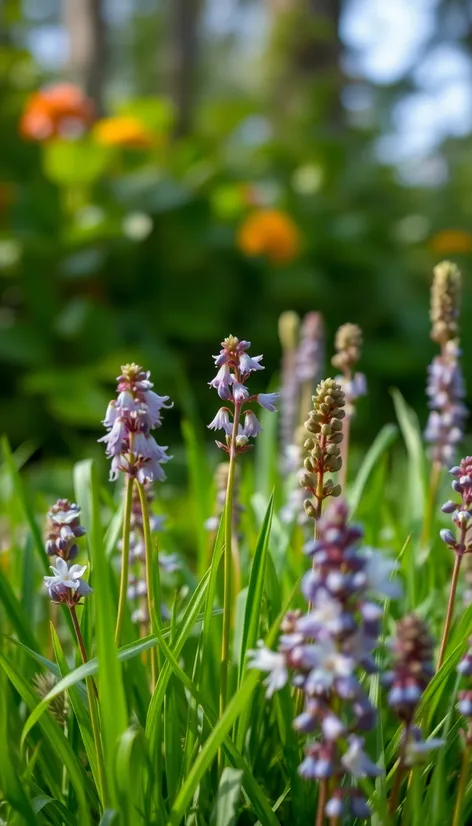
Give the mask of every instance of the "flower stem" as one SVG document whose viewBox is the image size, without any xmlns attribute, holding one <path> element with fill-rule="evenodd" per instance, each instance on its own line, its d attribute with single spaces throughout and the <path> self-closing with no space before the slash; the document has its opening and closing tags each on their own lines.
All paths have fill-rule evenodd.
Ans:
<svg viewBox="0 0 472 826">
<path fill-rule="evenodd" d="M 323 826 L 325 820 L 325 816 L 324 811 L 326 806 L 327 798 L 328 784 L 328 780 L 325 778 L 320 781 L 319 786 L 317 809 L 316 815 L 315 826 Z"/>
<path fill-rule="evenodd" d="M 224 588 L 223 623 L 221 661 L 220 708 L 220 717 L 226 706 L 227 698 L 230 632 L 231 628 L 232 598 L 232 569 L 233 565 L 232 552 L 233 500 L 236 463 L 236 440 L 238 433 L 241 410 L 241 405 L 236 402 L 234 409 L 233 427 L 230 446 L 228 475 L 226 493 L 224 523 Z"/>
<path fill-rule="evenodd" d="M 96 686 L 92 677 L 88 677 L 86 681 L 89 703 L 92 727 L 97 760 L 99 789 L 98 789 L 101 802 L 104 809 L 108 806 L 109 802 L 105 768 L 101 741 L 100 736 L 100 730 L 97 701 L 98 697 Z M 76 612 L 75 605 L 69 605 L 69 610 L 75 632 L 83 664 L 87 663 L 88 659 L 84 641 Z"/>
<path fill-rule="evenodd" d="M 438 660 L 437 666 L 437 670 L 440 669 L 444 661 L 445 654 L 453 613 L 455 598 L 462 559 L 462 553 L 456 553 L 455 561 L 451 583 L 447 610 Z"/>
<path fill-rule="evenodd" d="M 395 779 L 389 803 L 389 811 L 392 816 L 395 814 L 397 807 L 400 788 L 406 766 L 406 755 L 410 729 L 410 724 L 406 724 L 403 733 L 403 737 Z"/>
<path fill-rule="evenodd" d="M 461 818 L 463 802 L 468 779 L 469 779 L 469 768 L 471 748 L 471 739 L 470 724 L 466 739 L 466 743 L 462 757 L 462 760 L 458 785 L 456 795 L 456 800 L 453 817 L 452 826 L 461 826 Z"/>
<path fill-rule="evenodd" d="M 156 635 L 156 629 L 160 629 L 160 613 L 161 607 L 160 584 L 158 555 L 156 550 L 156 564 L 153 563 L 153 545 L 150 524 L 149 511 L 145 488 L 137 482 L 143 519 L 143 530 L 145 549 L 147 594 L 151 633 Z M 152 647 L 150 651 L 151 661 L 151 686 L 153 692 L 154 690 L 157 677 L 157 653 L 155 647 Z"/>
<path fill-rule="evenodd" d="M 127 475 L 126 479 L 125 500 L 123 522 L 122 549 L 122 557 L 120 587 L 118 609 L 115 632 L 115 643 L 118 648 L 120 644 L 122 628 L 127 598 L 129 562 L 130 538 L 130 528 L 132 505 L 133 484 L 134 479 Z"/>
</svg>

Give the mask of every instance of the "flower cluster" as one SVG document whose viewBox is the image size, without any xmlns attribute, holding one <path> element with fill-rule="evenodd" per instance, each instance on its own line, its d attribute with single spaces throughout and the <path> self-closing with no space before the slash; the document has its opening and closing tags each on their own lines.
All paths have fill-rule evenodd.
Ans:
<svg viewBox="0 0 472 826">
<path fill-rule="evenodd" d="M 265 255 L 271 263 L 279 265 L 292 261 L 298 254 L 300 249 L 300 234 L 298 228 L 288 214 L 275 209 L 257 209 L 248 215 L 239 229 L 238 238 L 238 246 L 248 257 Z"/>
<path fill-rule="evenodd" d="M 110 402 L 103 423 L 109 432 L 98 441 L 106 443 L 107 456 L 112 459 L 111 465 L 110 480 L 116 480 L 120 471 L 142 484 L 148 481 L 162 481 L 166 478 L 162 467 L 171 457 L 166 454 L 167 447 L 160 447 L 149 431 L 162 425 L 161 414 L 162 409 L 171 407 L 168 396 L 159 396 L 152 390 L 153 384 L 149 379 L 150 373 L 142 369 L 139 365 L 133 363 L 122 366 L 122 373 L 118 378 L 117 399 Z"/>
<path fill-rule="evenodd" d="M 62 138 L 75 137 L 82 134 L 89 126 L 93 117 L 93 102 L 87 98 L 80 88 L 72 84 L 60 83 L 36 91 L 28 98 L 20 123 L 20 132 L 23 137 L 29 140 L 41 142 L 58 137 Z"/>
<path fill-rule="evenodd" d="M 139 119 L 135 117 L 126 115 L 109 117 L 100 120 L 94 125 L 93 135 L 98 144 L 108 147 L 117 147 L 131 149 L 148 149 L 155 145 L 156 141 L 155 137 Z"/>
<path fill-rule="evenodd" d="M 345 415 L 344 407 L 345 401 L 344 394 L 339 384 L 334 379 L 326 379 L 319 384 L 312 399 L 313 407 L 305 424 L 310 437 L 303 443 L 309 454 L 304 461 L 304 468 L 299 477 L 300 485 L 311 493 L 316 501 L 316 505 L 310 500 L 305 500 L 305 509 L 308 516 L 316 518 L 319 514 L 323 500 L 329 496 L 339 496 L 342 488 L 331 480 L 324 481 L 325 472 L 334 473 L 341 469 L 342 462 L 339 446 L 343 439 L 342 428 L 342 420 Z"/>
<path fill-rule="evenodd" d="M 458 702 L 458 709 L 462 715 L 468 719 L 469 724 L 466 736 L 470 746 L 472 743 L 472 688 L 459 691 Z M 468 641 L 468 648 L 464 656 L 459 663 L 457 669 L 458 673 L 463 677 L 472 678 L 472 636 Z"/>
<path fill-rule="evenodd" d="M 316 381 L 320 379 L 323 370 L 324 356 L 324 324 L 322 315 L 318 312 L 310 312 L 305 315 L 300 330 L 300 341 L 297 356 L 297 373 L 298 381 L 302 384 L 309 383 L 312 387 Z"/>
<path fill-rule="evenodd" d="M 430 318 L 432 323 L 431 338 L 442 346 L 440 355 L 434 358 L 428 369 L 427 395 L 429 399 L 428 404 L 431 410 L 425 432 L 425 441 L 430 444 L 430 454 L 433 461 L 446 466 L 453 460 L 457 445 L 462 439 L 467 410 L 464 404 L 465 390 L 459 359 L 461 354 L 458 337 L 461 289 L 461 273 L 455 265 L 445 261 L 435 267 L 431 296 Z"/>
<path fill-rule="evenodd" d="M 48 527 L 45 548 L 49 556 L 57 555 L 55 566 L 50 566 L 54 576 L 44 576 L 44 583 L 53 602 L 74 606 L 79 602 L 81 598 L 87 596 L 92 590 L 83 577 L 87 567 L 76 564 L 69 566 L 69 562 L 77 556 L 78 551 L 77 540 L 85 534 L 85 530 L 80 524 L 80 509 L 76 504 L 72 504 L 66 499 L 59 499 L 48 513 Z"/>
<path fill-rule="evenodd" d="M 433 644 L 426 623 L 412 612 L 397 623 L 396 636 L 391 644 L 393 655 L 393 669 L 384 676 L 384 681 L 389 687 L 388 701 L 390 706 L 404 725 L 403 735 L 404 741 L 403 752 L 405 765 L 410 765 L 418 761 L 424 754 L 443 745 L 443 740 L 434 738 L 424 740 L 420 729 L 413 724 L 416 711 L 422 696 L 434 673 L 433 658 Z"/>
<path fill-rule="evenodd" d="M 451 514 L 451 519 L 458 532 L 458 539 L 450 529 L 441 529 L 440 534 L 441 538 L 457 555 L 461 556 L 472 552 L 472 538 L 469 534 L 472 523 L 472 457 L 466 457 L 461 461 L 460 465 L 452 467 L 449 472 L 454 478 L 452 482 L 452 489 L 461 496 L 461 504 L 449 499 L 441 508 L 443 513 Z"/>
<path fill-rule="evenodd" d="M 466 394 L 459 359 L 461 353 L 457 340 L 449 340 L 443 346 L 441 354 L 435 357 L 428 369 L 428 382 L 427 386 L 428 404 L 431 410 L 425 431 L 425 441 L 431 445 L 430 452 L 432 460 L 447 466 L 453 459 L 458 443 L 462 440 L 465 420 L 468 414 L 467 409 L 463 402 Z"/>
<path fill-rule="evenodd" d="M 459 332 L 459 322 L 462 281 L 461 273 L 456 265 L 448 261 L 443 261 L 434 268 L 431 295 L 430 317 L 432 325 L 431 338 L 438 343 L 442 344 L 457 337 Z"/>
<path fill-rule="evenodd" d="M 354 402 L 360 397 L 366 395 L 367 389 L 365 374 L 353 371 L 359 359 L 362 345 L 362 332 L 358 325 L 347 323 L 339 328 L 336 334 L 335 343 L 336 352 L 331 361 L 332 365 L 341 371 L 341 375 L 336 377 L 336 381 L 340 384 L 344 392 L 346 400 L 346 415 L 351 418 L 355 411 Z"/>
<path fill-rule="evenodd" d="M 292 674 L 292 682 L 305 696 L 305 709 L 294 721 L 295 729 L 309 735 L 317 733 L 317 740 L 308 741 L 305 752 L 306 756 L 299 768 L 300 775 L 309 779 L 333 778 L 331 793 L 324 812 L 329 816 L 368 817 L 368 809 L 366 801 L 360 790 L 342 785 L 342 779 L 348 774 L 352 779 L 379 774 L 379 770 L 364 750 L 362 734 L 375 726 L 376 712 L 359 680 L 359 669 L 372 673 L 376 670 L 373 653 L 379 635 L 382 609 L 374 599 L 383 596 L 397 597 L 399 593 L 398 585 L 390 578 L 397 565 L 378 552 L 357 547 L 363 531 L 357 526 L 348 525 L 348 508 L 342 500 L 331 504 L 319 521 L 319 538 L 307 545 L 306 552 L 313 561 L 313 568 L 304 577 L 302 589 L 309 606 L 308 613 L 292 612 L 284 618 L 278 652 L 273 652 L 263 647 L 249 652 L 250 666 L 268 672 L 266 683 L 268 697 L 286 684 Z"/>
<path fill-rule="evenodd" d="M 233 450 L 237 453 L 242 453 L 253 448 L 248 439 L 257 437 L 262 429 L 256 416 L 252 410 L 242 411 L 243 406 L 253 401 L 257 401 L 259 405 L 272 412 L 276 411 L 276 403 L 281 395 L 277 393 L 250 395 L 246 383 L 251 373 L 265 368 L 260 364 L 263 355 L 250 357 L 247 351 L 252 344 L 230 335 L 222 343 L 222 348 L 218 356 L 214 356 L 215 365 L 218 369 L 216 376 L 209 383 L 210 387 L 216 389 L 220 398 L 234 406 L 233 413 L 228 406 L 222 407 L 208 426 L 211 430 L 223 430 L 226 436 L 226 444 L 216 441 L 217 446 L 229 453 Z M 237 426 L 237 431 L 233 440 L 234 422 Z M 244 415 L 244 424 L 239 423 Z"/>
<path fill-rule="evenodd" d="M 51 508 L 48 514 L 48 527 L 46 541 L 46 551 L 49 556 L 58 556 L 66 560 L 73 560 L 77 555 L 78 551 L 77 540 L 85 535 L 86 531 L 80 524 L 80 509 L 78 505 L 74 503 L 70 503 L 68 499 L 59 499 Z"/>
<path fill-rule="evenodd" d="M 130 551 L 129 557 L 132 568 L 129 575 L 127 595 L 129 600 L 138 603 L 131 616 L 133 622 L 144 624 L 149 622 L 147 599 L 147 584 L 145 574 L 145 548 L 143 518 L 138 489 L 134 486 L 132 496 L 132 504 L 129 539 Z M 180 569 L 181 565 L 176 554 L 167 554 L 160 552 L 158 558 L 159 566 L 163 572 L 172 573 Z M 162 530 L 163 518 L 150 513 L 150 526 L 152 533 Z M 145 494 L 150 505 L 155 497 L 151 482 L 144 483 Z M 161 609 L 163 617 L 168 618 L 169 614 L 166 606 L 162 605 Z M 122 546 L 120 540 L 118 547 Z"/>
</svg>

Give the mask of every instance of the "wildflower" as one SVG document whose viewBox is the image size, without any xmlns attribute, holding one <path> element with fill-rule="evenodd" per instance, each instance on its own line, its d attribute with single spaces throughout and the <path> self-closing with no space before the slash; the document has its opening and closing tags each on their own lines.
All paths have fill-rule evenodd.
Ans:
<svg viewBox="0 0 472 826">
<path fill-rule="evenodd" d="M 153 384 L 149 379 L 150 373 L 143 370 L 138 364 L 127 364 L 122 367 L 122 373 L 118 378 L 117 399 L 110 402 L 103 423 L 109 432 L 98 441 L 105 442 L 108 456 L 112 459 L 110 479 L 115 481 L 120 471 L 137 480 L 141 484 L 156 480 L 163 481 L 166 477 L 161 466 L 171 458 L 166 452 L 168 448 L 159 446 L 149 432 L 162 424 L 161 415 L 162 409 L 171 407 L 168 396 L 159 396 L 152 390 Z"/>
<path fill-rule="evenodd" d="M 266 697 L 270 698 L 274 692 L 281 689 L 287 683 L 289 676 L 285 656 L 281 653 L 276 653 L 262 646 L 257 649 L 252 649 L 247 652 L 249 660 L 249 667 L 263 671 L 268 673 L 268 678 L 263 682 L 267 686 Z"/>
<path fill-rule="evenodd" d="M 348 524 L 348 510 L 343 501 L 331 503 L 318 522 L 319 538 L 305 546 L 305 553 L 313 560 L 313 570 L 307 573 L 303 582 L 303 593 L 309 604 L 308 613 L 288 612 L 282 623 L 278 651 L 271 651 L 264 647 L 249 653 L 249 666 L 268 673 L 265 683 L 267 698 L 286 684 L 291 674 L 293 684 L 303 691 L 306 700 L 304 711 L 294 720 L 294 727 L 300 732 L 319 735 L 317 741 L 308 743 L 298 772 L 307 779 L 335 778 L 325 813 L 334 816 L 339 812 L 357 812 L 357 817 L 367 817 L 368 808 L 364 796 L 355 788 L 347 789 L 342 780 L 346 775 L 354 780 L 366 776 L 376 776 L 381 772 L 363 749 L 364 739 L 358 734 L 375 727 L 376 713 L 359 679 L 359 671 L 368 661 L 371 674 L 377 669 L 372 654 L 380 629 L 381 607 L 371 599 L 378 596 L 373 590 L 375 578 L 366 573 L 374 567 L 374 551 L 357 547 L 363 531 L 357 526 Z M 395 568 L 389 565 L 390 575 Z"/>
<path fill-rule="evenodd" d="M 54 576 L 44 576 L 44 583 L 53 602 L 64 603 L 70 606 L 75 605 L 79 602 L 81 598 L 90 594 L 92 590 L 86 581 L 82 579 L 87 567 L 76 564 L 69 567 L 68 563 L 59 556 L 56 561 L 56 566 L 50 566 Z"/>
<path fill-rule="evenodd" d="M 46 551 L 49 556 L 58 556 L 65 560 L 71 560 L 75 558 L 78 552 L 77 539 L 85 535 L 86 531 L 80 524 L 80 509 L 78 505 L 74 503 L 70 503 L 68 499 L 59 499 L 52 507 L 48 513 L 48 530 L 46 542 Z"/>
<path fill-rule="evenodd" d="M 427 394 L 429 398 L 428 404 L 431 409 L 425 431 L 425 441 L 431 445 L 430 452 L 431 458 L 442 465 L 448 465 L 453 461 L 457 446 L 462 441 L 465 421 L 468 412 L 463 400 L 466 394 L 459 359 L 461 353 L 457 340 L 449 340 L 443 344 L 441 354 L 435 357 L 428 369 L 428 377 Z"/>
<path fill-rule="evenodd" d="M 422 695 L 433 675 L 434 671 L 432 660 L 433 646 L 426 624 L 416 614 L 409 614 L 397 623 L 397 631 L 393 646 L 394 666 L 390 678 L 391 685 L 388 697 L 389 704 L 395 711 L 398 717 L 409 727 L 413 720 L 415 712 Z"/>
<path fill-rule="evenodd" d="M 42 701 L 57 684 L 55 676 L 50 672 L 43 673 L 37 673 L 33 679 L 33 685 Z M 62 693 L 54 697 L 48 705 L 48 710 L 60 725 L 64 725 L 66 720 L 67 715 L 66 694 Z"/>
<path fill-rule="evenodd" d="M 93 134 L 96 141 L 103 146 L 133 149 L 148 149 L 154 146 L 156 142 L 156 138 L 138 118 L 131 116 L 125 115 L 105 118 L 98 121 L 94 127 Z"/>
<path fill-rule="evenodd" d="M 280 393 L 274 393 L 250 395 L 246 383 L 252 372 L 256 372 L 264 369 L 261 363 L 263 355 L 251 357 L 248 352 L 251 342 L 241 340 L 231 335 L 222 342 L 222 348 L 219 354 L 214 357 L 215 365 L 218 369 L 215 377 L 209 382 L 209 386 L 216 389 L 220 398 L 228 402 L 234 406 L 234 413 L 226 406 L 222 407 L 208 426 L 209 429 L 219 429 L 224 431 L 226 438 L 226 445 L 216 441 L 217 445 L 229 453 L 233 450 L 237 453 L 242 453 L 252 448 L 248 440 L 257 436 L 262 429 L 254 413 L 249 410 L 241 411 L 244 405 L 255 400 L 264 408 L 272 412 L 276 411 L 276 403 L 280 396 Z M 238 427 L 233 440 L 234 421 L 237 417 Z M 244 425 L 239 424 L 241 415 L 244 415 Z M 229 418 L 233 414 L 233 421 Z"/>
<path fill-rule="evenodd" d="M 340 384 L 344 392 L 346 401 L 346 415 L 351 418 L 355 411 L 355 401 L 361 396 L 365 395 L 367 391 L 366 379 L 363 373 L 353 371 L 359 359 L 362 345 L 362 332 L 358 325 L 347 323 L 339 328 L 336 334 L 335 345 L 337 351 L 331 362 L 336 368 L 340 370 L 342 375 L 336 377 L 336 381 Z"/>
<path fill-rule="evenodd" d="M 324 324 L 322 315 L 317 312 L 309 312 L 304 316 L 300 331 L 300 341 L 297 354 L 296 367 L 297 378 L 301 385 L 309 384 L 310 389 L 317 380 L 319 380 L 323 370 L 324 354 Z"/>
<path fill-rule="evenodd" d="M 430 249 L 437 255 L 461 253 L 467 253 L 472 251 L 472 237 L 471 233 L 463 230 L 451 228 L 439 231 L 430 239 Z"/>
<path fill-rule="evenodd" d="M 456 338 L 459 331 L 459 321 L 462 280 L 461 272 L 456 265 L 448 261 L 443 261 L 434 268 L 434 274 L 431 292 L 431 302 L 430 317 L 432 324 L 431 338 L 440 344 Z"/>
<path fill-rule="evenodd" d="M 90 124 L 93 116 L 93 104 L 78 87 L 67 83 L 62 83 L 43 88 L 32 94 L 27 101 L 20 123 L 20 134 L 28 140 L 42 142 L 58 137 L 63 138 L 76 137 L 84 133 Z"/>
<path fill-rule="evenodd" d="M 298 256 L 300 249 L 300 234 L 298 228 L 288 214 L 274 209 L 258 209 L 251 213 L 245 220 L 239 230 L 237 239 L 239 248 L 248 256 L 258 256 L 265 255 L 272 264 L 280 265 L 290 262 Z"/>
<path fill-rule="evenodd" d="M 339 496 L 342 488 L 331 481 L 324 482 L 325 472 L 335 473 L 340 469 L 342 464 L 339 446 L 343 439 L 342 428 L 342 420 L 345 416 L 344 407 L 345 401 L 344 394 L 339 384 L 332 379 L 326 379 L 319 384 L 313 397 L 313 407 L 305 424 L 309 436 L 304 445 L 309 452 L 304 462 L 304 468 L 299 477 L 300 485 L 311 493 L 316 502 L 315 506 L 311 500 L 305 500 L 305 509 L 308 516 L 316 519 L 321 511 L 322 502 L 329 496 Z"/>
</svg>

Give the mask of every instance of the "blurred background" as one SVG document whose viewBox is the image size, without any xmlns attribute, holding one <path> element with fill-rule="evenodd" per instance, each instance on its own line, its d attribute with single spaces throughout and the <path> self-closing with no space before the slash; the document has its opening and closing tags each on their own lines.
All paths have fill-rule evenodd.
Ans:
<svg viewBox="0 0 472 826">
<path fill-rule="evenodd" d="M 228 332 L 253 341 L 252 353 L 264 353 L 267 385 L 276 384 L 280 361 L 277 320 L 283 310 L 320 311 L 325 317 L 328 358 L 337 326 L 349 320 L 363 327 L 365 342 L 360 368 L 368 375 L 369 395 L 361 401 L 355 425 L 356 441 L 366 444 L 393 414 L 389 388 L 397 385 L 425 421 L 425 369 L 437 349 L 429 338 L 429 289 L 433 265 L 445 257 L 456 261 L 464 272 L 463 350 L 466 379 L 472 388 L 472 357 L 470 265 L 472 254 L 472 4 L 465 0 L 200 0 L 0 0 L 0 289 L 1 431 L 46 473 L 89 454 L 102 456 L 100 424 L 122 362 L 135 360 L 151 369 L 157 392 L 171 395 L 177 405 L 166 418 L 164 441 L 175 455 L 182 412 L 203 424 L 213 417 L 218 401 L 206 384 L 213 375 L 212 355 Z"/>
</svg>

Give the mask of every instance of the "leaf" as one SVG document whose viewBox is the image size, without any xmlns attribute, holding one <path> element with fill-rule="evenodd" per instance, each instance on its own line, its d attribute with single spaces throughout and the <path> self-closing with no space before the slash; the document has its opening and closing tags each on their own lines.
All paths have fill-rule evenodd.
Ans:
<svg viewBox="0 0 472 826">
<path fill-rule="evenodd" d="M 423 518 L 425 506 L 425 461 L 422 437 L 416 413 L 407 405 L 402 395 L 397 389 L 393 389 L 392 394 L 396 413 L 406 446 L 409 460 L 408 465 L 408 500 L 411 510 L 411 517 L 415 523 L 420 524 Z"/>
<path fill-rule="evenodd" d="M 10 584 L 0 568 L 0 600 L 8 616 L 15 631 L 23 643 L 34 649 L 38 648 L 39 646 L 31 629 L 31 623 L 28 617 L 25 615 L 21 604 L 14 593 Z"/>
<path fill-rule="evenodd" d="M 115 789 L 115 778 L 114 761 L 117 742 L 127 727 L 128 722 L 121 663 L 118 658 L 114 640 L 116 611 L 111 591 L 110 580 L 110 563 L 105 553 L 100 515 L 99 487 L 94 464 L 90 459 L 77 464 L 74 469 L 74 480 L 77 486 L 78 502 L 90 516 L 90 524 L 89 541 L 94 573 L 94 582 L 98 585 L 89 599 L 93 599 L 95 614 L 97 657 L 99 665 L 98 676 L 100 716 L 107 780 L 112 802 L 117 809 L 118 805 Z"/>
<path fill-rule="evenodd" d="M 46 574 L 49 572 L 49 565 L 48 558 L 45 552 L 44 545 L 41 532 L 36 522 L 33 511 L 27 498 L 7 439 L 3 437 L 2 444 L 3 453 L 17 498 L 22 508 L 27 523 L 33 537 L 35 547 L 37 551 L 42 565 Z"/>
<path fill-rule="evenodd" d="M 85 138 L 80 140 L 56 140 L 45 143 L 42 147 L 43 151 L 42 155 L 44 174 L 57 185 L 67 187 L 75 187 L 90 186 L 103 175 L 111 161 L 113 155 L 104 147 L 100 146 L 89 139 Z"/>
<path fill-rule="evenodd" d="M 180 823 L 201 779 L 212 763 L 225 738 L 249 701 L 259 680 L 259 674 L 255 672 L 248 675 L 245 680 L 229 702 L 222 716 L 210 733 L 198 755 L 172 807 L 168 826 L 179 826 Z M 270 629 L 266 644 L 270 647 L 273 643 L 277 634 L 279 625 L 285 613 L 285 609 Z M 273 826 L 279 823 L 275 817 L 268 819 L 260 818 L 262 824 Z M 287 604 L 290 605 L 292 594 Z"/>
<path fill-rule="evenodd" d="M 348 498 L 352 517 L 357 510 L 363 494 L 366 485 L 372 472 L 378 463 L 384 452 L 386 452 L 397 437 L 398 429 L 395 425 L 387 424 L 381 430 L 376 437 L 366 454 L 354 482 L 349 491 Z"/>
<path fill-rule="evenodd" d="M 233 826 L 236 816 L 238 802 L 241 790 L 241 784 L 243 772 L 239 769 L 226 767 L 222 773 L 218 789 L 212 821 L 212 826 Z"/>
<path fill-rule="evenodd" d="M 83 768 L 71 748 L 70 744 L 53 718 L 47 715 L 43 715 L 39 723 L 45 735 L 50 742 L 57 756 L 63 763 L 69 775 L 76 794 L 82 821 L 86 826 L 90 825 L 89 808 L 86 798 L 86 791 L 94 806 L 97 806 L 95 791 L 87 777 Z M 0 665 L 23 700 L 30 709 L 36 708 L 37 699 L 21 676 L 10 662 L 0 653 Z"/>
</svg>

